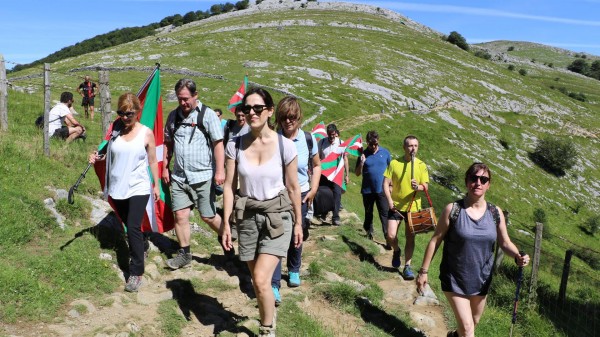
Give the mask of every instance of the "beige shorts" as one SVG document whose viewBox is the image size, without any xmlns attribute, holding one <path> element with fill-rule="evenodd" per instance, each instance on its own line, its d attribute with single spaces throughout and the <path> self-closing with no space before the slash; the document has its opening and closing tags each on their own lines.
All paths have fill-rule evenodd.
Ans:
<svg viewBox="0 0 600 337">
<path fill-rule="evenodd" d="M 202 217 L 211 218 L 216 215 L 215 198 L 214 188 L 212 190 L 212 180 L 190 185 L 172 180 L 171 183 L 171 188 L 172 210 L 177 211 L 185 208 L 196 207 Z"/>
<path fill-rule="evenodd" d="M 275 238 L 271 238 L 267 226 L 266 215 L 262 213 L 255 213 L 250 211 L 246 211 L 243 220 L 237 224 L 239 248 L 239 256 L 241 261 L 251 261 L 256 259 L 259 254 L 268 254 L 280 257 L 287 256 L 287 252 L 290 245 L 293 223 L 291 211 L 282 212 L 281 215 L 285 233 Z"/>
</svg>

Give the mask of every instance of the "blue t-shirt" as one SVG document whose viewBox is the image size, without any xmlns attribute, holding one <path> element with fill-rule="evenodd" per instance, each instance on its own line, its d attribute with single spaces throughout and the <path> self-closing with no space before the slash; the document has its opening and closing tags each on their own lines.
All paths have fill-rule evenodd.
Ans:
<svg viewBox="0 0 600 337">
<path fill-rule="evenodd" d="M 383 174 L 391 161 L 391 156 L 389 151 L 381 146 L 380 145 L 378 150 L 375 154 L 368 148 L 364 150 L 365 162 L 362 171 L 363 178 L 361 192 L 362 194 L 377 193 L 382 193 L 382 186 L 384 178 Z"/>
<path fill-rule="evenodd" d="M 298 176 L 299 184 L 301 188 L 301 192 L 305 192 L 310 190 L 310 186 L 308 173 L 308 169 L 309 151 L 307 142 L 305 134 L 303 130 L 299 129 L 295 138 L 292 139 L 296 147 L 297 152 L 298 156 Z M 318 154 L 318 149 L 317 142 L 314 136 L 315 135 L 311 135 L 313 144 L 310 154 L 311 159 Z"/>
</svg>

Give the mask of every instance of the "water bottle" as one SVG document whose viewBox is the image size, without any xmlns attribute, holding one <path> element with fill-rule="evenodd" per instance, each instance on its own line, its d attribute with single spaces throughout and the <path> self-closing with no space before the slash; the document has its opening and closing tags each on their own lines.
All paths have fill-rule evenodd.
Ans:
<svg viewBox="0 0 600 337">
<path fill-rule="evenodd" d="M 305 218 L 308 220 L 311 220 L 313 218 L 313 214 L 314 212 L 312 202 L 308 208 L 308 210 Z"/>
</svg>

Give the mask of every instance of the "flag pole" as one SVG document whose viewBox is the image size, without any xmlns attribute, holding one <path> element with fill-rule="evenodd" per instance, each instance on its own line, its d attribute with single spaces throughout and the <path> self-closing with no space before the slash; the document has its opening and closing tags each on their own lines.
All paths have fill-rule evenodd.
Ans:
<svg viewBox="0 0 600 337">
<path fill-rule="evenodd" d="M 148 77 L 144 83 L 140 88 L 136 96 L 139 97 L 139 96 L 151 81 L 156 72 L 160 69 L 160 63 L 156 63 L 155 65 L 156 65 L 154 69 L 150 75 Z"/>
</svg>

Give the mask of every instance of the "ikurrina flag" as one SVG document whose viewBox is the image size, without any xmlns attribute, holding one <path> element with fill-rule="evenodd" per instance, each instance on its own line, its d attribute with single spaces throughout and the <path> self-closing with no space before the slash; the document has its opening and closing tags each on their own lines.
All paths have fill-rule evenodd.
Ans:
<svg viewBox="0 0 600 337">
<path fill-rule="evenodd" d="M 139 117 L 140 123 L 153 130 L 156 147 L 156 157 L 158 161 L 158 174 L 161 178 L 163 167 L 162 163 L 164 147 L 164 137 L 162 104 L 162 100 L 160 92 L 160 66 L 158 65 L 142 86 L 137 95 L 142 105 L 142 111 Z M 174 228 L 174 219 L 172 211 L 170 207 L 171 201 L 169 192 L 169 186 L 165 184 L 160 178 L 160 199 L 155 203 L 150 192 L 150 196 L 142 224 L 142 231 L 147 232 L 157 232 L 162 233 L 170 230 Z M 106 152 L 109 140 L 118 136 L 123 125 L 119 116 L 110 126 L 102 142 L 98 147 L 98 153 Z M 106 173 L 106 163 L 103 161 L 98 161 L 94 166 L 102 188 L 105 189 Z M 115 209 L 111 199 L 108 197 L 109 204 Z M 151 183 L 153 182 L 150 169 L 148 167 Z"/>
<path fill-rule="evenodd" d="M 232 112 L 235 113 L 235 111 L 236 107 L 240 105 L 242 102 L 243 97 L 245 94 L 247 90 L 248 86 L 248 77 L 246 74 L 240 87 L 239 88 L 229 101 L 228 109 Z"/>
<path fill-rule="evenodd" d="M 328 156 L 324 158 L 321 162 L 322 174 L 329 180 L 337 184 L 345 190 L 346 186 L 344 176 L 345 172 L 344 167 L 344 157 L 345 153 L 357 156 L 360 154 L 359 149 L 362 149 L 362 140 L 360 134 L 346 140 L 336 148 L 331 151 Z"/>
<path fill-rule="evenodd" d="M 349 142 L 347 147 L 346 150 L 347 153 L 357 157 L 360 156 L 363 148 L 362 139 L 361 135 L 360 134 L 355 136 L 351 139 L 346 142 Z"/>
<path fill-rule="evenodd" d="M 322 139 L 327 137 L 326 127 L 324 123 L 325 122 L 321 122 L 315 126 L 312 130 L 312 134 L 315 138 L 318 142 L 319 141 Z"/>
</svg>

